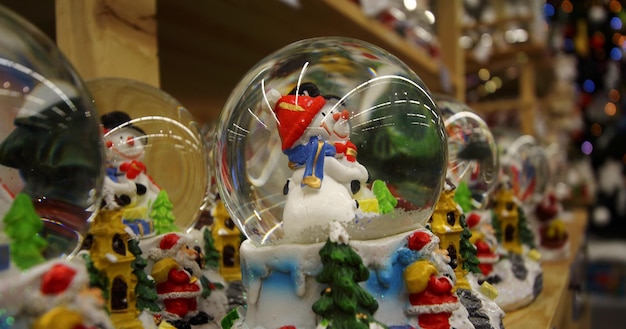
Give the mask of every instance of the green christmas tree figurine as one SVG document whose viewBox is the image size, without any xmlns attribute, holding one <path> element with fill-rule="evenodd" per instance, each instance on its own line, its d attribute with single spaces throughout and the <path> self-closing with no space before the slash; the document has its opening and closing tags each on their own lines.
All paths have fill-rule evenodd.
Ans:
<svg viewBox="0 0 626 329">
<path fill-rule="evenodd" d="M 165 190 L 161 189 L 155 200 L 150 213 L 150 217 L 153 221 L 155 233 L 158 235 L 165 234 L 171 232 L 176 232 L 180 230 L 174 225 L 175 218 L 172 211 L 173 206 Z"/>
<path fill-rule="evenodd" d="M 220 254 L 215 247 L 214 243 L 214 239 L 212 235 L 211 229 L 205 228 L 203 231 L 204 248 L 205 256 L 205 262 L 207 267 L 214 269 L 219 269 Z"/>
<path fill-rule="evenodd" d="M 311 306 L 314 312 L 322 317 L 321 328 L 346 329 L 369 329 L 371 324 L 376 324 L 378 328 L 387 328 L 373 318 L 373 314 L 378 308 L 378 304 L 374 297 L 361 287 L 358 282 L 366 281 L 369 277 L 369 271 L 363 264 L 361 257 L 356 253 L 348 243 L 349 237 L 344 228 L 337 222 L 331 222 L 330 236 L 326 243 L 319 252 L 323 266 L 321 273 L 317 275 L 316 280 L 320 283 L 328 285 L 318 300 Z"/>
<path fill-rule="evenodd" d="M 472 203 L 472 197 L 470 189 L 465 181 L 461 181 L 456 188 L 455 192 L 454 199 L 457 203 L 462 209 L 465 214 L 475 209 Z"/>
<path fill-rule="evenodd" d="M 131 265 L 134 273 L 137 278 L 137 283 L 135 287 L 136 305 L 138 310 L 143 310 L 147 309 L 153 312 L 159 312 L 161 310 L 157 303 L 158 296 L 156 290 L 156 284 L 154 280 L 148 277 L 144 269 L 147 265 L 146 261 L 142 256 L 142 250 L 140 249 L 138 240 L 132 237 L 128 242 L 128 246 L 129 250 L 135 257 Z"/>
<path fill-rule="evenodd" d="M 9 210 L 5 215 L 4 220 L 4 230 L 11 241 L 9 245 L 11 259 L 16 266 L 22 270 L 26 270 L 35 265 L 45 262 L 42 252 L 47 247 L 47 241 L 39 235 L 43 228 L 43 222 L 36 212 L 29 196 L 20 192 L 15 198 Z"/>
<path fill-rule="evenodd" d="M 465 215 L 461 214 L 459 218 L 463 231 L 461 234 L 460 246 L 460 250 L 461 256 L 463 260 L 463 269 L 469 272 L 479 274 L 477 273 L 482 273 L 479 267 L 480 262 L 476 255 L 476 248 L 470 241 L 472 234 L 469 228 L 465 219 Z"/>
</svg>

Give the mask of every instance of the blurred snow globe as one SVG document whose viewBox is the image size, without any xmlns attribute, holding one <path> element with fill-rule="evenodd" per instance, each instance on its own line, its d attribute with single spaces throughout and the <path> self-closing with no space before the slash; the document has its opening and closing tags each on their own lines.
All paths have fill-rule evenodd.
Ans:
<svg viewBox="0 0 626 329">
<path fill-rule="evenodd" d="M 99 204 L 103 175 L 103 146 L 96 113 L 91 97 L 77 73 L 51 40 L 27 21 L 6 8 L 0 6 L 0 105 L 0 216 L 0 232 L 6 232 L 5 239 L 17 245 L 28 244 L 28 240 L 39 247 L 43 245 L 34 234 L 47 239 L 47 245 L 43 251 L 45 259 L 70 255 L 77 251 Z M 40 228 L 40 221 L 35 218 L 42 218 L 44 226 Z"/>
<path fill-rule="evenodd" d="M 501 179 L 509 183 L 513 190 L 514 194 L 521 203 L 527 205 L 531 205 L 539 202 L 545 193 L 550 183 L 550 167 L 548 158 L 544 148 L 539 144 L 533 136 L 529 135 L 522 135 L 512 140 L 509 144 L 504 144 L 501 153 Z"/>
<path fill-rule="evenodd" d="M 209 188 L 209 171 L 206 144 L 200 131 L 200 126 L 190 113 L 175 99 L 160 89 L 142 82 L 124 78 L 97 78 L 86 82 L 100 114 L 99 120 L 103 128 L 106 153 L 106 172 L 103 196 L 103 205 L 123 208 L 122 220 L 142 238 L 174 230 L 188 230 L 194 226 L 206 201 Z"/>
<path fill-rule="evenodd" d="M 402 62 L 382 49 L 360 40 L 336 37 L 326 37 L 302 40 L 289 45 L 263 59 L 244 76 L 229 97 L 216 128 L 215 143 L 216 178 L 220 195 L 237 225 L 254 244 L 313 243 L 327 240 L 329 222 L 337 221 L 343 224 L 352 239 L 363 240 L 380 238 L 422 227 L 431 215 L 444 183 L 447 159 L 447 143 L 443 122 L 429 91 L 418 76 Z"/>
<path fill-rule="evenodd" d="M 452 97 L 445 95 L 437 94 L 433 96 L 442 115 L 447 133 L 448 149 L 448 177 L 457 188 L 457 193 L 466 188 L 470 193 L 473 208 L 482 208 L 487 204 L 489 195 L 496 185 L 498 180 L 499 164 L 499 155 L 495 139 L 487 123 L 468 106 Z"/>
</svg>

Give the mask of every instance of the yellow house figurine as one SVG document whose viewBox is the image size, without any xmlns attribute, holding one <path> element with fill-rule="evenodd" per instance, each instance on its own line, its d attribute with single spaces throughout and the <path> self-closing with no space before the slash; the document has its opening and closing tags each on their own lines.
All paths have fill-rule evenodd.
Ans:
<svg viewBox="0 0 626 329">
<path fill-rule="evenodd" d="M 440 241 L 439 245 L 440 249 L 447 250 L 450 258 L 450 264 L 454 271 L 457 278 L 457 282 L 455 288 L 471 289 L 470 285 L 465 276 L 466 272 L 463 268 L 463 259 L 460 252 L 460 248 L 461 236 L 463 232 L 463 227 L 461 226 L 460 217 L 462 214 L 460 208 L 454 199 L 455 189 L 446 187 L 440 196 L 439 200 L 435 206 L 435 210 L 429 221 L 432 232 L 438 237 Z"/>
<path fill-rule="evenodd" d="M 520 238 L 520 220 L 518 208 L 518 204 L 514 195 L 514 190 L 503 183 L 496 193 L 494 198 L 495 204 L 494 209 L 493 224 L 499 241 L 503 248 L 509 252 L 520 254 L 523 252 L 522 245 Z"/>
<path fill-rule="evenodd" d="M 137 319 L 139 312 L 136 307 L 135 287 L 138 281 L 131 266 L 136 257 L 128 249 L 128 242 L 131 237 L 122 221 L 122 210 L 101 210 L 93 221 L 88 238 L 90 240 L 87 245 L 91 259 L 95 267 L 104 273 L 108 279 L 108 289 L 109 296 L 108 307 L 111 313 L 110 317 L 112 322 L 117 329 L 143 329 L 142 325 Z"/>
<path fill-rule="evenodd" d="M 239 249 L 241 242 L 241 233 L 231 218 L 224 205 L 223 201 L 218 198 L 211 212 L 214 219 L 211 231 L 214 241 L 214 245 L 220 256 L 219 265 L 220 275 L 227 281 L 237 281 L 241 280 L 241 275 Z"/>
</svg>

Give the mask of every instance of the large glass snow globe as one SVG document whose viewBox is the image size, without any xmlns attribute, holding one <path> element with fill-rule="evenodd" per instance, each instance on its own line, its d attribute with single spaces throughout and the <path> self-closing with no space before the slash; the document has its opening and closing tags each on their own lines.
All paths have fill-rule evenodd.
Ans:
<svg viewBox="0 0 626 329">
<path fill-rule="evenodd" d="M 385 50 L 359 40 L 335 37 L 326 37 L 303 40 L 289 45 L 263 59 L 243 77 L 230 96 L 221 114 L 215 135 L 216 178 L 220 194 L 235 222 L 255 245 L 268 245 L 288 243 L 313 243 L 327 240 L 329 222 L 337 221 L 345 226 L 352 239 L 366 240 L 384 237 L 422 227 L 432 213 L 443 186 L 447 161 L 447 142 L 443 122 L 429 91 L 417 74 Z"/>
<path fill-rule="evenodd" d="M 486 205 L 488 196 L 495 187 L 498 180 L 499 164 L 499 155 L 495 139 L 486 122 L 467 105 L 450 96 L 438 94 L 434 96 L 438 107 L 442 114 L 447 133 L 448 149 L 448 177 L 454 185 L 459 186 L 464 185 L 469 189 L 474 206 L 481 208 Z"/>
<path fill-rule="evenodd" d="M 0 203 L 0 223 L 11 242 L 28 240 L 28 234 L 37 233 L 48 241 L 43 256 L 50 258 L 71 254 L 77 250 L 93 216 L 98 208 L 103 175 L 103 146 L 96 113 L 91 97 L 77 73 L 51 40 L 31 24 L 4 7 L 0 7 L 0 110 Z M 38 224 L 37 216 L 44 221 L 43 229 L 39 231 Z"/>
<path fill-rule="evenodd" d="M 113 203 L 123 209 L 123 220 L 140 236 L 148 237 L 156 233 L 162 233 L 173 230 L 187 230 L 193 227 L 206 203 L 210 180 L 207 148 L 198 123 L 187 109 L 163 90 L 136 80 L 110 77 L 87 80 L 87 86 L 92 94 L 100 115 L 99 119 L 103 128 L 106 153 L 106 171 L 104 197 L 104 205 Z M 154 231 L 147 232 L 146 227 L 154 227 Z"/>
</svg>

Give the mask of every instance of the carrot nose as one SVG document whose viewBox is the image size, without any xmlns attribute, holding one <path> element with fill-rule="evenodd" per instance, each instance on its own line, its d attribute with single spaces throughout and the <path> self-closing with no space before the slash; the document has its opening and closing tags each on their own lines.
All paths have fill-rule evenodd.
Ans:
<svg viewBox="0 0 626 329">
<path fill-rule="evenodd" d="M 127 139 L 127 144 L 131 145 L 129 146 L 134 146 L 135 142 L 134 143 L 134 138 L 129 136 Z"/>
</svg>

